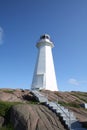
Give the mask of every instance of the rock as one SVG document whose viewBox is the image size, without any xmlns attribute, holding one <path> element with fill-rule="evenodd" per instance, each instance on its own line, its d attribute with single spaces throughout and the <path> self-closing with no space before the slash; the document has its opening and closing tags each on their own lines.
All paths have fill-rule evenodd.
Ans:
<svg viewBox="0 0 87 130">
<path fill-rule="evenodd" d="M 4 124 L 4 117 L 0 116 L 0 126 L 1 128 Z"/>
<path fill-rule="evenodd" d="M 87 110 L 83 108 L 79 107 L 81 108 L 77 108 L 77 107 L 72 105 L 72 104 L 76 104 L 76 105 L 80 106 L 79 104 L 87 103 L 87 92 L 77 92 L 79 91 L 75 92 L 76 91 L 69 92 L 65 92 L 57 91 L 53 92 L 48 90 L 41 90 L 40 92 L 47 97 L 48 97 L 49 101 L 55 101 L 61 103 L 66 103 L 65 107 L 74 112 L 75 115 L 78 120 L 82 122 L 87 122 Z M 0 89 L 0 101 L 11 102 L 21 102 L 25 103 L 31 101 L 29 102 L 34 102 L 36 101 L 34 96 L 29 90 L 17 89 L 12 89 L 8 88 L 10 89 L 4 88 L 6 89 Z M 67 105 L 67 104 L 71 104 L 72 106 Z"/>
<path fill-rule="evenodd" d="M 65 129 L 61 123 L 59 119 L 56 115 L 55 113 L 54 113 L 46 107 L 42 105 L 36 105 L 30 104 L 32 105 L 24 104 L 26 105 L 21 104 L 23 105 L 17 105 L 13 107 L 12 106 L 11 115 L 11 120 L 14 125 L 14 129 L 17 130 L 57 130 L 62 129 L 60 130 L 65 130 Z"/>
<path fill-rule="evenodd" d="M 31 94 L 29 90 L 13 89 L 0 89 L 0 101 L 4 101 L 13 102 L 25 102 L 31 100 L 35 100 L 35 99 L 32 94 Z"/>
</svg>

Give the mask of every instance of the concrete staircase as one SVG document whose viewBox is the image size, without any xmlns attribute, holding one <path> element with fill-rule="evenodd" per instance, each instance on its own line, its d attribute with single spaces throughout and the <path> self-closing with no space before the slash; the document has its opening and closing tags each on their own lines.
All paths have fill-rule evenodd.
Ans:
<svg viewBox="0 0 87 130">
<path fill-rule="evenodd" d="M 45 107 L 46 106 L 57 115 L 60 119 L 60 120 L 67 129 L 72 130 L 87 130 L 87 129 L 83 128 L 82 127 L 81 123 L 77 120 L 73 112 L 70 111 L 59 104 L 55 102 L 52 102 L 48 101 L 47 97 L 46 97 L 38 91 L 37 90 L 33 90 L 32 93 L 36 98 L 38 102 L 39 100 L 40 103 L 44 103 Z"/>
<path fill-rule="evenodd" d="M 40 93 L 40 92 L 36 90 L 33 90 L 31 91 L 34 96 L 35 96 L 37 101 L 41 102 L 39 103 L 44 103 L 48 101 L 47 97 L 46 97 Z"/>
</svg>

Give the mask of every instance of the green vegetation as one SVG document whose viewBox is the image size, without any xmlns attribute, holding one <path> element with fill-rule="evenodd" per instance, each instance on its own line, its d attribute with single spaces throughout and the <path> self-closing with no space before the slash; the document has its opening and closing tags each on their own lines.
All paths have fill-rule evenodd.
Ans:
<svg viewBox="0 0 87 130">
<path fill-rule="evenodd" d="M 63 106 L 71 107 L 80 108 L 80 105 L 74 102 L 72 102 L 68 103 L 59 101 L 58 103 Z"/>
<path fill-rule="evenodd" d="M 7 116 L 8 113 L 13 105 L 21 104 L 25 104 L 24 103 L 18 102 L 10 102 L 0 101 L 0 116 L 4 116 L 3 117 Z M 38 104 L 38 102 L 36 101 L 30 101 L 26 103 L 30 104 Z"/>
<path fill-rule="evenodd" d="M 3 92 L 8 93 L 14 94 L 12 93 L 16 90 L 10 90 L 6 89 L 8 90 L 3 90 Z"/>
<path fill-rule="evenodd" d="M 12 124 L 10 122 L 10 110 L 13 105 L 21 104 L 25 104 L 24 103 L 18 102 L 10 102 L 0 101 L 0 116 L 4 117 L 6 119 L 5 126 L 4 125 L 1 129 L 0 127 L 0 130 L 14 130 Z M 38 102 L 36 101 L 31 101 L 27 102 L 27 104 L 38 104 Z"/>
<path fill-rule="evenodd" d="M 5 126 L 1 128 L 0 129 L 1 130 L 14 130 L 12 124 L 10 122 L 10 110 L 13 105 L 20 104 L 17 102 L 6 102 L 0 101 L 0 116 L 4 117 L 6 119 Z"/>
<path fill-rule="evenodd" d="M 72 95 L 77 97 L 79 99 L 87 103 L 87 93 L 85 92 L 71 92 Z"/>
<path fill-rule="evenodd" d="M 13 126 L 10 122 L 8 125 L 1 128 L 0 129 L 1 130 L 14 130 Z"/>
<path fill-rule="evenodd" d="M 4 116 L 6 115 L 7 117 L 7 114 L 12 106 L 17 104 L 21 104 L 18 102 L 8 102 L 0 101 L 0 116 L 6 117 Z"/>
</svg>

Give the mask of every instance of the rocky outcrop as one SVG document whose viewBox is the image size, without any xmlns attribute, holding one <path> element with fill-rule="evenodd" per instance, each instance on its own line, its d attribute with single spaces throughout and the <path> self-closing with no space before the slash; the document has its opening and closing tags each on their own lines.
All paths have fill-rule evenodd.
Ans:
<svg viewBox="0 0 87 130">
<path fill-rule="evenodd" d="M 68 92 L 54 91 L 54 92 L 46 90 L 41 90 L 43 91 L 39 91 L 46 96 L 50 101 L 60 101 L 68 103 L 70 102 L 74 102 L 79 104 L 87 102 L 87 92 L 77 92 L 71 91 L 73 92 Z M 0 101 L 6 101 L 15 102 L 19 102 L 34 101 L 35 99 L 35 98 L 29 90 L 17 89 L 0 89 Z"/>
<path fill-rule="evenodd" d="M 34 104 L 30 105 L 26 104 L 24 105 L 17 105 L 13 107 L 12 106 L 11 115 L 11 120 L 14 125 L 15 130 L 58 130 L 62 129 L 60 130 L 65 130 L 65 129 L 61 123 L 58 117 L 51 111 L 46 107 L 42 105 L 32 105 Z"/>
<path fill-rule="evenodd" d="M 33 101 L 36 99 L 34 97 L 29 90 L 15 89 L 0 89 L 0 101 L 4 101 L 13 102 L 20 102 Z"/>
<path fill-rule="evenodd" d="M 60 101 L 68 103 L 73 102 L 80 104 L 83 103 L 87 102 L 87 92 L 77 92 L 79 91 L 75 92 L 77 91 L 68 92 L 54 91 L 54 92 L 46 90 L 42 90 L 41 93 L 48 97 L 49 100 L 52 101 Z"/>
<path fill-rule="evenodd" d="M 44 130 L 48 129 L 49 130 L 48 127 L 53 130 L 57 130 L 57 128 L 64 129 L 62 124 L 60 122 L 58 117 L 52 112 L 49 109 L 42 105 L 38 105 L 36 102 L 35 96 L 28 90 L 18 89 L 0 89 L 0 101 L 2 102 L 6 101 L 7 102 L 19 102 L 16 104 L 23 103 L 22 105 L 17 105 L 13 107 L 12 106 L 11 115 L 11 119 L 14 125 L 15 129 L 16 130 L 28 130 L 28 128 L 31 130 Z M 87 103 L 87 92 L 55 92 L 45 90 L 41 90 L 40 92 L 47 97 L 49 101 L 53 101 L 61 103 L 63 103 L 62 105 L 72 111 L 73 111 L 78 120 L 83 123 L 84 126 L 87 127 L 87 109 L 80 107 L 80 104 L 85 103 Z M 3 125 L 3 120 L 1 116 L 0 121 L 1 125 Z M 31 104 L 34 103 L 35 103 L 35 105 Z M 1 115 L 2 117 L 2 114 Z"/>
</svg>

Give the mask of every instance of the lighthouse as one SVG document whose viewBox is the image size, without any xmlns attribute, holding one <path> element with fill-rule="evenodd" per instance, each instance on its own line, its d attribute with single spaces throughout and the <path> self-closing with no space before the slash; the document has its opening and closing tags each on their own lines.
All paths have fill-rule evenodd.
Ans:
<svg viewBox="0 0 87 130">
<path fill-rule="evenodd" d="M 38 47 L 38 52 L 37 59 L 34 72 L 32 83 L 31 89 L 34 90 L 41 90 L 41 89 L 54 91 L 58 91 L 58 87 L 57 84 L 55 71 L 53 59 L 52 53 L 52 49 L 54 46 L 53 42 L 50 40 L 50 36 L 47 34 L 43 34 L 45 35 L 42 35 L 36 45 L 37 49 Z"/>
</svg>

